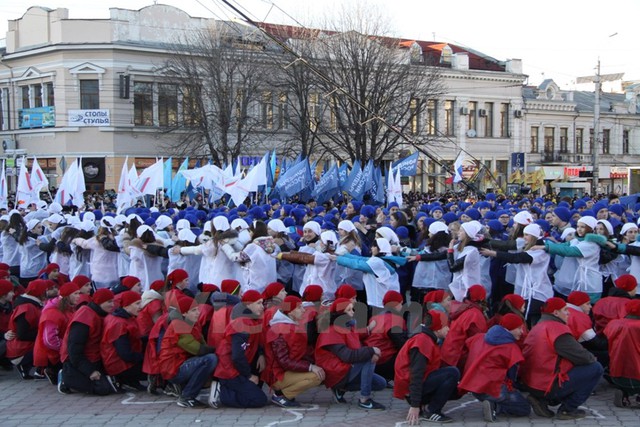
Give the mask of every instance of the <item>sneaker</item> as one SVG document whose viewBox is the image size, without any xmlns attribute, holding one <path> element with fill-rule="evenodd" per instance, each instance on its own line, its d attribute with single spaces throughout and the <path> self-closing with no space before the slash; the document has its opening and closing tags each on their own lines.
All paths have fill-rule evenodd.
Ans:
<svg viewBox="0 0 640 427">
<path fill-rule="evenodd" d="M 364 402 L 360 400 L 358 402 L 358 407 L 362 409 L 371 410 L 386 410 L 385 406 L 381 404 L 376 402 L 370 398 L 369 398 Z"/>
<path fill-rule="evenodd" d="M 483 400 L 482 403 L 483 417 L 486 422 L 491 423 L 496 421 L 496 403 L 488 400 Z"/>
<path fill-rule="evenodd" d="M 220 386 L 221 388 L 219 381 L 218 381 L 213 380 L 211 384 L 211 389 L 210 393 L 209 402 L 210 406 L 215 409 L 218 409 L 221 403 L 220 398 Z"/>
<path fill-rule="evenodd" d="M 284 408 L 300 407 L 301 406 L 298 402 L 288 399 L 283 395 L 278 395 L 274 394 L 271 399 L 272 403 L 281 407 Z"/>
<path fill-rule="evenodd" d="M 420 419 L 428 422 L 439 423 L 452 423 L 453 419 L 443 414 L 439 413 L 433 413 L 426 411 L 421 414 Z"/>
<path fill-rule="evenodd" d="M 391 389 L 395 388 L 394 387 L 394 381 L 392 380 L 388 380 L 386 386 L 386 388 Z"/>
<path fill-rule="evenodd" d="M 180 397 L 176 402 L 178 406 L 185 408 L 203 408 L 208 406 L 194 398 L 186 398 Z"/>
<path fill-rule="evenodd" d="M 164 390 L 164 394 L 170 396 L 179 398 L 181 394 L 181 388 L 179 385 L 169 382 L 165 386 Z"/>
<path fill-rule="evenodd" d="M 124 391 L 121 387 L 119 383 L 117 381 L 114 376 L 105 375 L 105 377 L 110 385 L 111 388 L 114 393 L 121 393 Z"/>
<path fill-rule="evenodd" d="M 344 399 L 345 392 L 336 388 L 332 388 L 333 394 L 333 399 L 335 403 L 337 403 L 346 404 L 347 402 L 345 398 Z"/>
<path fill-rule="evenodd" d="M 561 420 L 571 420 L 584 418 L 586 416 L 586 412 L 584 410 L 580 409 L 568 410 L 560 408 L 557 414 L 556 415 L 556 419 Z"/>
<path fill-rule="evenodd" d="M 547 418 L 551 418 L 555 415 L 553 411 L 549 409 L 545 402 L 530 394 L 527 398 L 527 401 L 530 403 L 535 414 L 541 417 Z"/>
<path fill-rule="evenodd" d="M 32 373 L 33 379 L 40 380 L 47 379 L 47 377 L 45 374 L 43 369 L 39 368 L 35 370 L 34 371 L 33 375 Z"/>
<path fill-rule="evenodd" d="M 623 391 L 619 389 L 615 389 L 614 392 L 614 406 L 622 408 L 631 406 L 631 403 L 629 398 Z"/>
<path fill-rule="evenodd" d="M 52 385 L 56 386 L 58 382 L 57 379 L 57 377 L 53 370 L 50 368 L 45 368 L 43 371 L 43 373 Z"/>
<path fill-rule="evenodd" d="M 23 380 L 32 380 L 34 377 L 30 375 L 28 370 L 24 370 L 26 369 L 21 365 L 19 364 L 17 365 L 16 366 L 17 370 Z"/>
<path fill-rule="evenodd" d="M 57 389 L 59 393 L 64 394 L 71 394 L 72 392 L 70 388 L 66 386 L 66 385 L 63 380 L 63 376 L 62 369 L 58 371 L 57 382 Z"/>
</svg>

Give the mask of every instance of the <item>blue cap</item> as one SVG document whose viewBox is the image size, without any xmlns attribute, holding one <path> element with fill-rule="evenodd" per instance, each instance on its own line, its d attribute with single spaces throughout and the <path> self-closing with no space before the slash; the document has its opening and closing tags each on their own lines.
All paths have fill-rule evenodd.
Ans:
<svg viewBox="0 0 640 427">
<path fill-rule="evenodd" d="M 456 214 L 452 212 L 448 212 L 444 214 L 442 218 L 445 222 L 448 225 L 453 222 L 458 221 L 458 218 Z"/>
</svg>

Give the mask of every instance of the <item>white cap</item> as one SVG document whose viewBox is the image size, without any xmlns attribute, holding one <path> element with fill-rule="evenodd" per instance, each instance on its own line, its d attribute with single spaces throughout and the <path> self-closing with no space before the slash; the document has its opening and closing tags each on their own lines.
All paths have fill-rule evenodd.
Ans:
<svg viewBox="0 0 640 427">
<path fill-rule="evenodd" d="M 392 245 L 398 245 L 399 243 L 399 239 L 397 235 L 391 228 L 387 227 L 381 227 L 376 230 L 376 233 L 383 237 L 384 238 Z"/>
<path fill-rule="evenodd" d="M 248 224 L 244 219 L 240 218 L 235 218 L 231 223 L 230 227 L 235 230 L 235 229 L 240 228 L 243 230 L 249 229 L 249 225 Z"/>
<path fill-rule="evenodd" d="M 273 230 L 274 232 L 279 233 L 285 232 L 288 230 L 287 229 L 282 220 L 278 219 L 273 219 L 269 221 L 267 225 L 269 229 Z"/>
<path fill-rule="evenodd" d="M 32 231 L 39 223 L 40 225 L 40 220 L 35 219 L 31 219 L 33 220 L 29 220 L 26 224 L 27 228 L 28 231 Z"/>
<path fill-rule="evenodd" d="M 196 236 L 190 229 L 184 228 L 186 229 L 181 229 L 178 233 L 178 239 L 181 241 L 187 241 L 193 244 L 196 240 Z"/>
<path fill-rule="evenodd" d="M 46 202 L 42 200 L 39 200 L 35 202 L 37 209 L 45 209 L 47 208 L 47 204 Z"/>
<path fill-rule="evenodd" d="M 179 231 L 183 229 L 190 229 L 190 224 L 188 220 L 185 219 L 181 219 L 177 221 L 176 226 L 176 230 Z"/>
<path fill-rule="evenodd" d="M 169 226 L 173 224 L 172 219 L 166 215 L 161 215 L 156 219 L 155 224 L 158 230 L 163 230 Z"/>
<path fill-rule="evenodd" d="M 115 218 L 110 216 L 104 216 L 100 221 L 100 226 L 106 228 L 111 228 L 115 227 L 116 223 Z"/>
<path fill-rule="evenodd" d="M 221 215 L 213 218 L 212 222 L 213 224 L 213 228 L 217 231 L 226 231 L 230 229 L 230 225 L 227 217 Z"/>
<path fill-rule="evenodd" d="M 638 230 L 638 226 L 636 224 L 632 223 L 625 223 L 621 229 L 621 230 L 620 234 L 623 235 L 628 231 L 631 229 L 635 229 Z"/>
<path fill-rule="evenodd" d="M 430 234 L 435 234 L 439 232 L 443 231 L 449 235 L 449 231 L 447 226 L 444 222 L 438 221 L 436 221 L 429 225 L 428 230 Z"/>
<path fill-rule="evenodd" d="M 385 239 L 383 238 L 376 238 L 376 244 L 381 254 L 391 255 L 392 252 L 390 243 Z"/>
<path fill-rule="evenodd" d="M 340 221 L 337 228 L 345 231 L 348 233 L 356 229 L 352 221 L 348 220 L 344 220 Z"/>
<path fill-rule="evenodd" d="M 132 213 L 126 217 L 126 221 L 125 222 L 126 224 L 130 224 L 133 219 L 137 219 L 139 221 L 137 222 L 143 223 L 143 222 L 140 216 Z"/>
<path fill-rule="evenodd" d="M 514 222 L 525 226 L 530 224 L 533 223 L 533 218 L 531 214 L 527 211 L 519 211 L 513 218 Z"/>
<path fill-rule="evenodd" d="M 461 226 L 467 235 L 470 239 L 474 240 L 477 238 L 478 232 L 479 234 L 483 226 L 477 221 L 473 220 L 468 222 L 461 224 Z"/>
<path fill-rule="evenodd" d="M 70 215 L 69 216 L 65 216 L 68 225 L 73 226 L 80 224 L 80 220 L 79 217 Z M 78 227 L 73 227 L 79 229 L 81 229 Z"/>
<path fill-rule="evenodd" d="M 121 226 L 126 222 L 127 218 L 125 215 L 119 214 L 115 217 L 116 226 L 117 225 Z"/>
<path fill-rule="evenodd" d="M 314 221 L 309 221 L 303 226 L 303 230 L 310 230 L 314 232 L 317 236 L 320 236 L 322 232 L 321 233 L 321 229 L 320 224 Z"/>
<path fill-rule="evenodd" d="M 159 209 L 157 207 L 153 206 L 154 207 L 149 208 L 149 211 L 150 213 L 159 212 Z"/>
<path fill-rule="evenodd" d="M 91 211 L 85 211 L 85 212 L 82 218 L 83 218 L 83 221 L 88 221 L 95 222 L 95 214 Z"/>
<path fill-rule="evenodd" d="M 48 222 L 54 224 L 59 224 L 63 222 L 64 222 L 64 218 L 62 215 L 58 214 L 52 214 L 45 220 Z"/>
<path fill-rule="evenodd" d="M 613 227 L 609 221 L 607 220 L 598 220 L 597 223 L 599 223 L 603 225 L 607 230 L 609 236 L 612 236 L 614 233 Z"/>
<path fill-rule="evenodd" d="M 152 231 L 152 230 L 149 226 L 142 224 L 144 225 L 139 226 L 136 231 L 136 234 L 138 238 L 141 238 L 143 234 L 147 231 Z"/>
<path fill-rule="evenodd" d="M 528 234 L 538 238 L 542 237 L 542 230 L 541 228 L 538 224 L 534 223 L 526 226 L 523 231 L 526 234 Z"/>
<path fill-rule="evenodd" d="M 576 231 L 575 228 L 569 227 L 562 232 L 561 237 L 562 240 L 565 240 L 569 234 L 575 234 Z"/>
<path fill-rule="evenodd" d="M 597 222 L 596 218 L 589 216 L 585 216 L 578 219 L 578 223 L 581 223 L 588 226 L 594 231 L 597 224 Z"/>
<path fill-rule="evenodd" d="M 9 215 L 5 215 L 7 214 L 0 216 L 0 221 L 2 221 L 3 220 L 8 222 L 10 218 Z"/>
<path fill-rule="evenodd" d="M 335 246 L 338 241 L 336 234 L 332 231 L 328 230 L 321 233 L 320 238 L 322 242 L 326 245 L 331 247 L 335 247 Z"/>
<path fill-rule="evenodd" d="M 85 232 L 94 231 L 95 227 L 95 224 L 91 221 L 81 221 L 77 226 L 79 227 L 77 228 Z"/>
<path fill-rule="evenodd" d="M 203 230 L 205 232 L 212 232 L 212 223 L 211 221 L 207 221 L 204 223 Z"/>
<path fill-rule="evenodd" d="M 62 207 L 59 203 L 55 202 L 53 202 L 49 205 L 48 210 L 48 212 L 51 213 L 61 213 L 62 211 Z"/>
</svg>

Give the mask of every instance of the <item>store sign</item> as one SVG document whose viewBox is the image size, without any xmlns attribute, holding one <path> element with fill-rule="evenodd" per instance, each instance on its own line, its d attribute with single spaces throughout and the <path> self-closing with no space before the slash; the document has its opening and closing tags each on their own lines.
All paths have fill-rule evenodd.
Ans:
<svg viewBox="0 0 640 427">
<path fill-rule="evenodd" d="M 584 166 L 580 167 L 565 167 L 564 169 L 564 173 L 565 177 L 579 177 L 581 171 L 583 172 L 587 170 L 588 169 Z"/>
<path fill-rule="evenodd" d="M 611 179 L 624 179 L 628 178 L 628 169 L 625 167 L 612 167 L 610 168 L 609 177 Z"/>
<path fill-rule="evenodd" d="M 93 109 L 91 110 L 68 110 L 68 126 L 77 127 L 90 127 L 111 126 L 110 117 L 110 111 L 107 109 Z"/>
<path fill-rule="evenodd" d="M 55 127 L 55 107 L 49 106 L 45 107 L 18 109 L 18 115 L 19 127 L 22 129 L 26 129 L 50 127 Z"/>
</svg>

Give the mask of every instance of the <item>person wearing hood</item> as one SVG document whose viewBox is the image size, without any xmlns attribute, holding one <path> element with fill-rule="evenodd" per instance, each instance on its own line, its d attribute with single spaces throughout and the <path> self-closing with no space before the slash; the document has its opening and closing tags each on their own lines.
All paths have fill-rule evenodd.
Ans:
<svg viewBox="0 0 640 427">
<path fill-rule="evenodd" d="M 336 264 L 334 259 L 330 256 L 335 252 L 339 240 L 333 231 L 325 231 L 320 233 L 320 239 L 316 244 L 314 253 L 293 252 L 283 253 L 278 253 L 277 258 L 297 264 L 306 264 L 305 273 L 298 291 L 302 295 L 307 286 L 313 284 L 317 284 L 323 287 L 324 293 L 328 296 L 332 296 L 336 293 L 335 272 Z M 319 229 L 318 223 L 313 223 L 317 225 Z"/>
<path fill-rule="evenodd" d="M 140 293 L 128 289 L 120 294 L 120 307 L 116 309 L 105 317 L 103 334 L 100 346 L 101 357 L 107 375 L 112 376 L 117 384 L 127 386 L 137 390 L 147 390 L 139 381 L 146 378 L 142 373 L 142 366 L 144 351 L 136 318 L 140 310 Z"/>
<path fill-rule="evenodd" d="M 170 321 L 161 342 L 159 357 L 160 373 L 165 380 L 182 388 L 176 403 L 179 407 L 200 409 L 207 406 L 196 398 L 203 386 L 211 377 L 218 363 L 218 358 L 214 353 L 215 349 L 205 344 L 198 322 L 200 312 L 199 307 L 193 298 L 184 295 L 176 294 L 176 300 L 173 306 L 175 308 L 173 317 Z"/>
<path fill-rule="evenodd" d="M 35 378 L 29 373 L 34 365 L 34 346 L 37 338 L 39 321 L 48 289 L 54 285 L 52 281 L 38 279 L 30 282 L 26 289 L 26 293 L 17 297 L 14 302 L 13 311 L 9 320 L 8 330 L 15 332 L 15 339 L 7 341 L 7 350 L 6 355 L 16 366 L 22 378 L 26 380 Z M 34 377 L 43 378 L 41 374 L 36 373 Z"/>
<path fill-rule="evenodd" d="M 358 270 L 363 272 L 363 280 L 365 287 L 367 299 L 367 305 L 371 308 L 383 309 L 383 298 L 387 291 L 391 290 L 400 292 L 399 280 L 396 271 L 397 266 L 403 265 L 407 262 L 405 257 L 392 256 L 392 247 L 388 240 L 384 238 L 376 238 L 371 247 L 372 257 L 365 257 L 348 254 L 337 256 L 336 260 L 338 265 Z"/>
<path fill-rule="evenodd" d="M 550 419 L 555 415 L 557 419 L 566 420 L 584 418 L 587 414 L 578 407 L 585 403 L 602 377 L 603 367 L 590 352 L 583 348 L 573 336 L 567 324 L 569 312 L 565 301 L 556 296 L 546 301 L 543 307 L 541 320 L 532 329 L 525 340 L 523 349 L 524 361 L 521 366 L 520 379 L 526 390 L 530 392 L 528 399 L 536 415 Z M 556 415 L 547 405 L 550 400 L 561 403 Z"/>
<path fill-rule="evenodd" d="M 109 289 L 101 288 L 94 293 L 90 303 L 79 308 L 74 314 L 65 333 L 61 349 L 61 359 L 63 367 L 58 376 L 58 391 L 63 394 L 70 394 L 72 390 L 95 395 L 107 395 L 118 391 L 117 387 L 111 381 L 105 373 L 100 353 L 100 344 L 104 327 L 104 318 L 114 309 L 114 295 Z"/>
<path fill-rule="evenodd" d="M 593 306 L 593 315 L 595 323 L 595 331 L 599 334 L 603 332 L 609 322 L 616 319 L 620 319 L 626 317 L 626 303 L 631 299 L 636 298 L 637 290 L 637 278 L 630 274 L 624 274 L 615 280 L 615 287 L 611 289 L 609 296 L 601 299 Z"/>
<path fill-rule="evenodd" d="M 447 253 L 447 259 L 449 266 L 449 270 L 453 275 L 449 288 L 456 300 L 461 301 L 467 293 L 468 289 L 475 284 L 481 283 L 485 286 L 491 287 L 491 283 L 482 283 L 481 261 L 478 249 L 480 241 L 483 235 L 481 234 L 482 226 L 478 221 L 470 221 L 462 224 L 457 234 L 457 239 L 451 239 Z"/>
<path fill-rule="evenodd" d="M 503 414 L 514 416 L 528 416 L 532 408 L 526 399 L 514 386 L 516 382 L 518 366 L 524 359 L 522 352 L 518 344 L 524 330 L 524 318 L 513 313 L 508 313 L 501 317 L 499 324 L 491 327 L 486 333 L 477 334 L 468 340 L 469 354 L 459 386 L 460 391 L 470 392 L 482 403 L 484 420 L 488 422 L 495 422 L 498 415 Z"/>
<path fill-rule="evenodd" d="M 219 362 L 214 374 L 218 381 L 212 384 L 212 396 L 209 403 L 215 408 L 222 404 L 230 407 L 243 408 L 256 408 L 263 407 L 269 402 L 259 386 L 260 380 L 259 375 L 264 369 L 266 363 L 261 345 L 262 329 L 262 317 L 264 310 L 262 295 L 257 291 L 252 289 L 245 291 L 242 295 L 241 303 L 234 308 L 231 320 L 225 331 L 224 337 L 217 351 Z"/>
<path fill-rule="evenodd" d="M 262 372 L 261 378 L 275 391 L 271 399 L 273 403 L 284 408 L 298 407 L 301 405 L 294 399 L 300 394 L 307 390 L 319 386 L 325 378 L 325 371 L 307 358 L 307 334 L 300 322 L 304 314 L 304 309 L 301 299 L 295 296 L 287 296 L 268 324 L 265 342 L 265 349 L 266 367 Z"/>
<path fill-rule="evenodd" d="M 542 231 L 538 224 L 531 224 L 523 228 L 523 237 L 525 244 L 520 251 L 512 253 L 492 250 L 484 248 L 480 250 L 482 256 L 493 257 L 516 266 L 516 276 L 514 293 L 522 297 L 527 303 L 525 316 L 529 326 L 535 325 L 541 316 L 540 308 L 548 298 L 553 296 L 552 284 L 547 273 L 550 261 L 550 255 L 543 250 Z"/>
<path fill-rule="evenodd" d="M 406 419 L 409 425 L 419 425 L 421 420 L 437 423 L 450 423 L 454 420 L 441 412 L 448 400 L 456 399 L 458 382 L 460 378 L 460 371 L 455 367 L 441 367 L 441 358 L 440 349 L 437 344 L 439 340 L 445 340 L 450 329 L 443 320 L 444 316 L 439 312 L 433 310 L 429 311 L 425 310 L 422 323 L 418 332 L 409 338 L 399 351 L 395 364 L 395 379 L 393 393 L 393 397 L 408 401 L 410 406 Z"/>
<path fill-rule="evenodd" d="M 164 297 L 162 293 L 164 289 L 164 280 L 156 280 L 150 285 L 150 289 L 142 293 L 141 300 L 140 309 L 136 317 L 141 339 L 143 343 L 143 347 L 145 347 L 151 330 L 162 314 L 166 313 L 166 308 L 164 302 Z"/>
<path fill-rule="evenodd" d="M 241 251 L 237 261 L 243 264 L 244 273 L 242 289 L 244 293 L 248 290 L 255 290 L 261 293 L 269 283 L 277 282 L 277 273 L 276 256 L 280 250 L 273 239 L 268 233 L 267 225 L 261 221 L 255 221 L 251 231 L 252 239 L 250 243 Z"/>
<path fill-rule="evenodd" d="M 450 319 L 450 330 L 442 346 L 441 356 L 444 365 L 453 366 L 457 366 L 462 370 L 466 361 L 468 349 L 466 344 L 466 340 L 477 334 L 487 332 L 486 305 L 486 289 L 481 285 L 476 284 L 470 287 L 462 303 L 456 309 L 451 312 Z"/>
<path fill-rule="evenodd" d="M 51 299 L 47 302 L 41 314 L 38 327 L 38 332 L 34 348 L 34 366 L 41 368 L 44 374 L 53 385 L 57 385 L 58 373 L 62 367 L 60 356 L 60 351 L 64 335 L 68 326 L 80 297 L 80 291 L 79 286 L 72 282 L 68 282 L 61 286 L 59 293 L 59 297 Z"/>
<path fill-rule="evenodd" d="M 627 313 L 623 318 L 612 320 L 606 327 L 604 331 L 609 343 L 610 361 L 609 371 L 612 382 L 616 388 L 614 395 L 614 405 L 618 407 L 632 407 L 631 397 L 640 394 L 640 300 L 634 299 L 626 301 L 625 308 Z M 635 403 L 637 409 L 640 397 L 636 396 Z"/>
<path fill-rule="evenodd" d="M 212 301 L 214 309 L 209 328 L 207 338 L 207 344 L 217 349 L 224 338 L 225 331 L 231 320 L 231 316 L 233 309 L 240 301 L 239 297 L 241 285 L 239 281 L 232 279 L 226 279 L 221 282 L 220 287 L 220 292 L 215 292 L 209 297 Z"/>
</svg>

